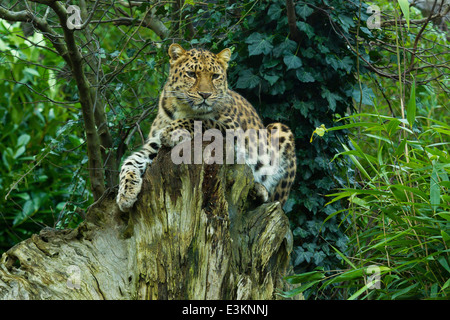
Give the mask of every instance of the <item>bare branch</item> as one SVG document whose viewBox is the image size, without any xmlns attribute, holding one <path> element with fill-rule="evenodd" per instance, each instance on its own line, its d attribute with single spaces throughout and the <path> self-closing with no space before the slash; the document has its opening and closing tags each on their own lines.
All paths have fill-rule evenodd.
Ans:
<svg viewBox="0 0 450 320">
<path fill-rule="evenodd" d="M 426 18 L 420 19 L 415 19 L 409 20 L 409 23 L 415 25 L 421 25 L 427 23 L 428 23 L 429 20 L 433 21 L 433 20 L 445 17 L 449 12 L 450 14 L 450 6 L 449 6 L 442 12 L 438 13 L 434 15 L 431 15 Z M 397 22 L 394 20 L 382 21 L 381 23 L 381 27 L 389 26 L 393 26 L 397 23 L 401 25 L 407 24 L 406 18 L 402 20 L 398 20 Z"/>
<path fill-rule="evenodd" d="M 295 7 L 293 1 L 294 0 L 286 0 L 286 6 L 287 12 L 288 22 L 290 33 L 292 40 L 293 40 L 298 43 L 301 41 L 301 35 L 296 23 L 297 20 L 295 12 Z"/>
</svg>

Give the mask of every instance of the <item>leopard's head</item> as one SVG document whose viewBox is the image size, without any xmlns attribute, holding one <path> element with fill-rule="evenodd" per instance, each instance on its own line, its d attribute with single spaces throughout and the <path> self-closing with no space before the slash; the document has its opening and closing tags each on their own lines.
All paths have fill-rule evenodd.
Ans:
<svg viewBox="0 0 450 320">
<path fill-rule="evenodd" d="M 184 50 L 179 44 L 172 44 L 169 49 L 170 63 L 170 69 L 169 78 L 165 90 L 168 95 L 175 97 L 180 105 L 188 105 L 193 111 L 204 112 L 212 111 L 215 107 L 220 106 L 220 102 L 226 94 L 228 89 L 226 72 L 231 55 L 231 51 L 227 48 L 217 54 L 201 49 Z"/>
</svg>

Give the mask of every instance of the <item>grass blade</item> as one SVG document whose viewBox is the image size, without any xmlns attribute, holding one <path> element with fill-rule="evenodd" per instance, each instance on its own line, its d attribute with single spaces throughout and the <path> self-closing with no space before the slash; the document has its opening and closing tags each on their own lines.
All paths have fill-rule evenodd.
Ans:
<svg viewBox="0 0 450 320">
<path fill-rule="evenodd" d="M 416 106 L 415 87 L 415 79 L 414 79 L 411 89 L 410 99 L 407 106 L 407 120 L 411 128 L 413 125 L 415 120 L 416 112 Z"/>
<path fill-rule="evenodd" d="M 407 23 L 408 28 L 409 30 L 410 24 L 410 19 L 409 4 L 408 0 L 398 0 L 399 5 Z"/>
</svg>

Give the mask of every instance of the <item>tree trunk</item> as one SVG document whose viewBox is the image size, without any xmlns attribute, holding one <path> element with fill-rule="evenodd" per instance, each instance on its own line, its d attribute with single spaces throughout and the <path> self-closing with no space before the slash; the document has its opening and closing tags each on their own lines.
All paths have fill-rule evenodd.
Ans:
<svg viewBox="0 0 450 320">
<path fill-rule="evenodd" d="M 143 188 L 136 205 L 130 213 L 121 213 L 116 205 L 113 192 L 107 193 L 89 208 L 86 220 L 73 230 L 57 230 L 48 228 L 13 247 L 2 256 L 0 263 L 0 298 L 5 299 L 277 299 L 277 291 L 287 289 L 283 279 L 289 268 L 289 256 L 292 249 L 292 236 L 287 218 L 278 203 L 267 203 L 258 206 L 255 202 L 253 177 L 250 168 L 245 165 L 175 165 L 171 160 L 169 150 L 163 148 L 147 171 L 144 179 Z"/>
</svg>

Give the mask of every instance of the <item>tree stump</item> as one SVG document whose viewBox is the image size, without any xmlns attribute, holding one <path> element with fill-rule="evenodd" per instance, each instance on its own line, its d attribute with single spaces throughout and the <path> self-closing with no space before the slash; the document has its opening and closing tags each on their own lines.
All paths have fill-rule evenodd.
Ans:
<svg viewBox="0 0 450 320">
<path fill-rule="evenodd" d="M 4 253 L 0 261 L 0 298 L 5 299 L 277 299 L 279 290 L 287 289 L 283 277 L 287 275 L 290 264 L 289 256 L 292 249 L 292 235 L 287 218 L 278 202 L 258 205 L 255 201 L 254 181 L 251 170 L 247 165 L 187 164 L 174 165 L 170 157 L 170 149 L 163 148 L 146 172 L 142 191 L 134 208 L 128 213 L 120 212 L 115 202 L 115 192 L 107 193 L 88 209 L 86 220 L 73 230 L 58 230 L 47 228 Z"/>
</svg>

